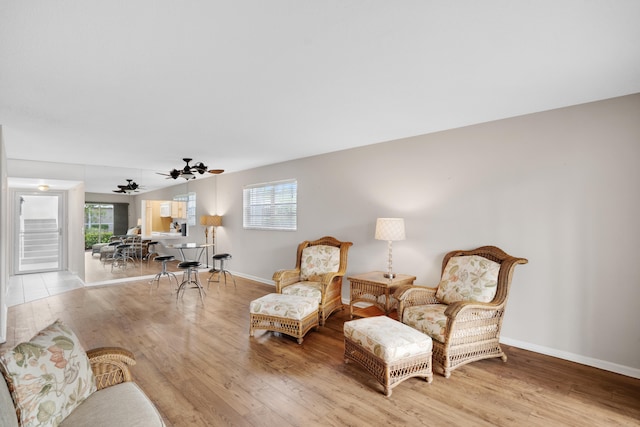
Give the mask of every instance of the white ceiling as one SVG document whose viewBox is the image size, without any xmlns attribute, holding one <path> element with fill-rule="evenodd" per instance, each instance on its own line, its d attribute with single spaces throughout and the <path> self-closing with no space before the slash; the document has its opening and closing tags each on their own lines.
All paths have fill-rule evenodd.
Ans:
<svg viewBox="0 0 640 427">
<path fill-rule="evenodd" d="M 8 158 L 87 165 L 85 191 L 110 192 L 129 177 L 150 189 L 176 183 L 154 173 L 182 167 L 184 156 L 230 172 L 302 157 L 592 101 L 640 92 L 640 0 L 435 1 L 431 0 L 276 0 L 212 1 L 0 0 L 0 118 Z M 113 175 L 93 177 L 96 166 L 118 167 Z"/>
</svg>

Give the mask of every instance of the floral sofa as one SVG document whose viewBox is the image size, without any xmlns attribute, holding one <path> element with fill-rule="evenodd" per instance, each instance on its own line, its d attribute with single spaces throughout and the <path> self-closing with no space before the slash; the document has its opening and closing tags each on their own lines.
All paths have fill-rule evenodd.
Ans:
<svg viewBox="0 0 640 427">
<path fill-rule="evenodd" d="M 0 381 L 0 427 L 51 426 L 67 427 L 72 426 L 165 426 L 162 418 L 153 404 L 139 387 L 132 381 L 128 366 L 135 364 L 132 353 L 120 348 L 102 348 L 85 351 L 75 335 L 64 323 L 58 320 L 41 331 L 28 342 L 21 343 L 0 354 L 0 367 L 5 381 Z"/>
</svg>

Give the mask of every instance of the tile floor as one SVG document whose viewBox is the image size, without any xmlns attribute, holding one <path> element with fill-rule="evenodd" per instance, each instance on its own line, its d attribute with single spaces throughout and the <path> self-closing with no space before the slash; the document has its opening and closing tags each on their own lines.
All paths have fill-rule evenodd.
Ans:
<svg viewBox="0 0 640 427">
<path fill-rule="evenodd" d="M 7 291 L 7 305 L 12 306 L 58 294 L 85 286 L 84 282 L 77 276 L 67 271 L 59 271 L 57 272 L 52 272 L 28 274 L 18 275 L 10 277 Z"/>
</svg>

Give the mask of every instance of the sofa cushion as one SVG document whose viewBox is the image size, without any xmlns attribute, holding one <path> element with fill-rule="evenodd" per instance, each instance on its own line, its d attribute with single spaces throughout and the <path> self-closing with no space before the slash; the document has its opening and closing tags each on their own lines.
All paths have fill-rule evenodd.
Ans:
<svg viewBox="0 0 640 427">
<path fill-rule="evenodd" d="M 300 276 L 302 281 L 319 281 L 322 275 L 331 272 L 337 272 L 340 264 L 340 248 L 327 245 L 316 245 L 303 248 L 301 259 L 301 272 Z"/>
<path fill-rule="evenodd" d="M 466 256 L 451 257 L 448 262 L 443 272 L 442 277 L 435 295 L 437 299 L 443 303 L 448 304 L 459 301 L 465 301 L 488 302 L 492 301 L 496 294 L 498 274 L 500 269 L 500 264 L 478 255 Z"/>
<path fill-rule="evenodd" d="M 7 382 L 0 378 L 0 426 L 5 427 L 19 427 L 14 404 L 10 393 L 6 383 Z"/>
<path fill-rule="evenodd" d="M 141 230 L 139 226 L 138 228 L 137 226 L 127 230 L 126 235 L 128 236 L 139 235 Z"/>
<path fill-rule="evenodd" d="M 164 426 L 163 421 L 154 405 L 136 384 L 132 382 L 126 382 L 102 389 L 89 397 L 80 405 L 61 423 L 59 427 L 82 426 L 100 426 L 105 427 L 109 426 L 120 427 L 141 427 Z"/>
<path fill-rule="evenodd" d="M 57 425 L 91 394 L 96 391 L 95 379 L 86 353 L 76 336 L 68 327 L 58 320 L 41 331 L 28 342 L 21 343 L 0 355 L 0 365 L 12 395 L 21 426 L 52 426 Z"/>
</svg>

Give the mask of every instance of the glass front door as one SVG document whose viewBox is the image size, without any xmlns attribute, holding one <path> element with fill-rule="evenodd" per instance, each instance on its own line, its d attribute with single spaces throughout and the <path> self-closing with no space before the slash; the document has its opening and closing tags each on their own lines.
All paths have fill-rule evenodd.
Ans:
<svg viewBox="0 0 640 427">
<path fill-rule="evenodd" d="M 62 225 L 60 220 L 62 216 L 62 194 L 53 193 L 44 195 L 38 193 L 16 192 L 17 223 L 16 238 L 18 251 L 15 260 L 15 267 L 14 271 L 18 274 L 62 270 Z"/>
</svg>

